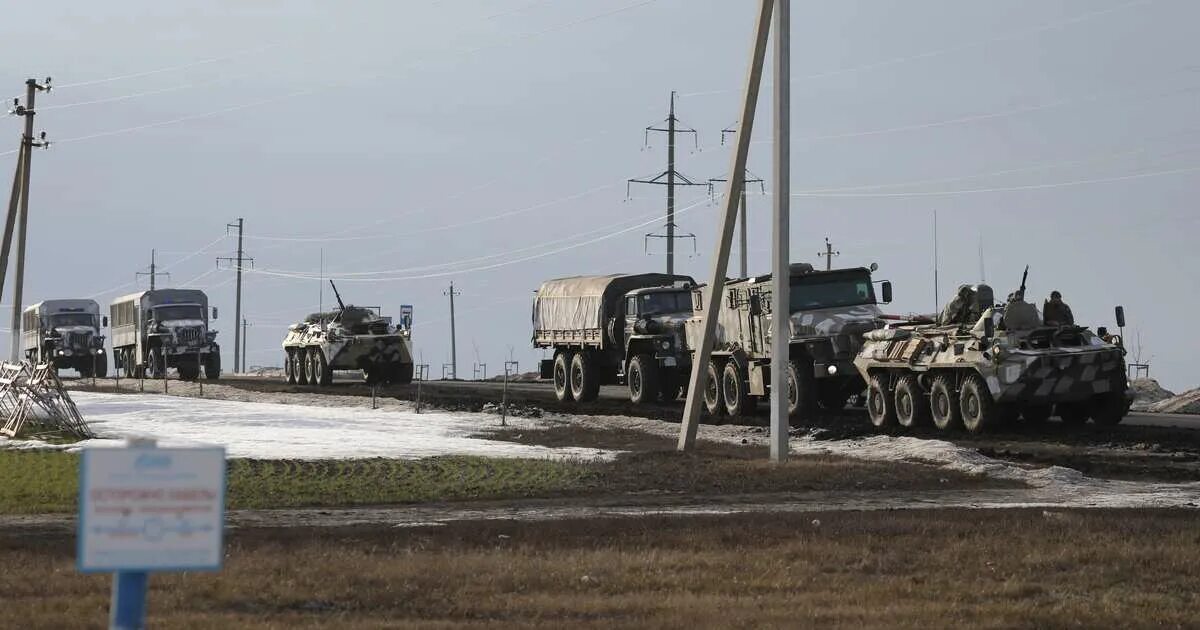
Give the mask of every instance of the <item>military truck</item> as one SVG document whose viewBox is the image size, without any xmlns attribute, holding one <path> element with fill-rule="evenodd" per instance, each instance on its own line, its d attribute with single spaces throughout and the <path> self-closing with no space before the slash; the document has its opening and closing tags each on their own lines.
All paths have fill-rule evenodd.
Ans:
<svg viewBox="0 0 1200 630">
<path fill-rule="evenodd" d="M 377 307 L 359 307 L 343 303 L 335 285 L 331 280 L 338 305 L 336 310 L 310 314 L 304 321 L 291 325 L 283 342 L 286 381 L 290 384 L 327 386 L 332 384 L 334 370 L 359 370 L 370 384 L 409 383 L 413 380 L 414 365 L 411 341 L 412 307 L 402 307 L 401 321 L 394 326 L 391 318 L 381 316 Z"/>
<path fill-rule="evenodd" d="M 110 306 L 114 368 L 131 378 L 166 378 L 167 368 L 176 368 L 181 379 L 194 380 L 200 377 L 201 369 L 208 380 L 218 380 L 221 368 L 220 348 L 215 339 L 218 333 L 210 329 L 208 299 L 204 291 L 191 289 L 159 289 L 135 293 L 115 299 Z M 218 311 L 215 306 L 211 310 L 212 319 L 217 319 Z"/>
<path fill-rule="evenodd" d="M 691 364 L 683 332 L 684 322 L 692 316 L 694 279 L 686 276 L 648 273 L 569 277 L 545 281 L 537 291 L 532 310 L 534 347 L 553 351 L 553 358 L 543 360 L 540 365 L 541 378 L 553 380 L 556 398 L 560 401 L 588 402 L 595 399 L 602 384 L 627 384 L 632 402 L 639 404 L 678 397 Z"/>
<path fill-rule="evenodd" d="M 851 396 L 862 392 L 865 385 L 852 363 L 862 345 L 862 334 L 884 326 L 878 303 L 891 303 L 892 289 L 890 281 L 881 282 L 882 300 L 877 299 L 872 274 L 878 267 L 817 270 L 809 263 L 792 263 L 789 270 L 790 307 L 789 312 L 791 334 L 787 369 L 788 411 L 793 419 L 820 409 L 832 411 L 842 409 Z M 713 352 L 707 368 L 705 408 L 710 415 L 750 415 L 758 399 L 769 395 L 771 356 L 771 300 L 775 280 L 770 274 L 725 282 Z M 688 347 L 699 348 L 705 313 L 697 312 L 687 325 Z M 697 304 L 707 303 L 708 285 L 698 289 Z"/>
<path fill-rule="evenodd" d="M 108 325 L 108 317 L 101 317 L 98 303 L 89 299 L 57 299 L 43 301 L 28 307 L 22 312 L 22 349 L 27 360 L 34 363 L 51 363 L 56 369 L 73 368 L 82 376 L 106 377 L 108 361 L 105 349 L 105 339 L 100 330 Z"/>
<path fill-rule="evenodd" d="M 1079 426 L 1090 419 L 1100 426 L 1115 425 L 1126 415 L 1133 396 L 1127 382 L 1123 348 L 1106 342 L 1086 328 L 1078 326 L 1046 326 L 1035 306 L 1024 302 L 1024 282 L 1021 290 L 1011 295 L 1004 305 L 995 305 L 992 289 L 984 284 L 963 286 L 934 322 L 927 319 L 899 323 L 866 334 L 866 342 L 854 364 L 868 384 L 867 410 L 875 427 L 913 427 L 932 422 L 939 430 L 962 428 L 975 433 L 1018 418 L 1030 423 L 1042 423 L 1057 413 L 1067 425 Z M 1123 325 L 1123 309 L 1117 307 L 1118 324 Z"/>
</svg>

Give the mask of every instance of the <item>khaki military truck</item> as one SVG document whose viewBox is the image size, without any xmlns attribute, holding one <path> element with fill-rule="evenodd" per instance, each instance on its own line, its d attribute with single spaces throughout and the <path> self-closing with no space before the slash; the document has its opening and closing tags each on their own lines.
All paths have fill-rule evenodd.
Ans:
<svg viewBox="0 0 1200 630">
<path fill-rule="evenodd" d="M 56 299 L 43 301 L 28 307 L 22 312 L 22 348 L 25 358 L 32 363 L 50 363 L 57 369 L 75 369 L 82 377 L 104 377 L 107 373 L 108 360 L 105 349 L 105 339 L 100 330 L 108 325 L 108 317 L 101 317 L 98 303 L 89 299 Z"/>
<path fill-rule="evenodd" d="M 131 378 L 165 378 L 168 368 L 176 368 L 181 379 L 194 380 L 200 377 L 201 369 L 208 380 L 218 380 L 221 371 L 220 348 L 216 341 L 217 332 L 210 329 L 208 299 L 204 291 L 191 289 L 158 289 L 139 292 L 118 298 L 111 303 L 110 310 L 114 368 Z M 217 319 L 217 308 L 211 310 L 212 319 Z"/>
<path fill-rule="evenodd" d="M 559 401 L 589 402 L 595 399 L 602 384 L 627 384 L 632 402 L 640 404 L 679 396 L 692 362 L 685 343 L 684 324 L 692 315 L 694 279 L 686 276 L 647 273 L 643 274 L 568 277 L 546 281 L 537 291 L 532 310 L 533 332 L 532 340 L 534 347 L 553 351 L 553 357 L 540 363 L 541 378 L 553 380 L 556 397 Z"/>
<path fill-rule="evenodd" d="M 852 363 L 863 343 L 862 334 L 884 326 L 878 303 L 891 303 L 891 282 L 881 282 L 882 299 L 877 299 L 872 274 L 878 267 L 816 270 L 809 263 L 790 264 L 790 336 L 787 372 L 788 412 L 793 419 L 820 409 L 832 411 L 842 409 L 850 397 L 863 391 L 865 384 Z M 775 279 L 770 274 L 725 282 L 712 357 L 707 367 L 705 410 L 712 415 L 749 416 L 759 399 L 770 395 L 772 298 Z M 697 312 L 687 325 L 688 347 L 699 348 L 705 313 Z M 708 285 L 698 289 L 696 304 L 707 304 Z"/>
<path fill-rule="evenodd" d="M 1085 327 L 1046 325 L 1034 305 L 1024 302 L 1024 282 L 1020 291 L 1011 295 L 1004 305 L 996 304 L 989 285 L 963 285 L 938 317 L 895 324 L 866 334 L 866 342 L 855 361 L 857 370 L 868 383 L 867 410 L 872 423 L 881 429 L 893 426 L 914 427 L 930 423 L 943 430 L 962 428 L 975 433 L 1019 419 L 1037 425 L 1058 414 L 1066 425 L 1079 426 L 1090 420 L 1103 427 L 1120 423 L 1133 399 L 1127 380 L 1123 348 L 1107 342 Z M 1123 309 L 1117 308 L 1118 323 L 1124 326 Z"/>
<path fill-rule="evenodd" d="M 290 326 L 283 342 L 286 382 L 324 387 L 332 384 L 335 370 L 361 371 L 366 382 L 373 384 L 411 384 L 414 368 L 411 337 L 412 308 L 404 305 L 401 310 L 401 321 L 394 326 L 390 317 L 381 316 L 377 307 L 360 307 L 344 304 L 336 287 L 331 281 L 338 304 L 337 310 L 311 314 L 303 321 Z"/>
</svg>

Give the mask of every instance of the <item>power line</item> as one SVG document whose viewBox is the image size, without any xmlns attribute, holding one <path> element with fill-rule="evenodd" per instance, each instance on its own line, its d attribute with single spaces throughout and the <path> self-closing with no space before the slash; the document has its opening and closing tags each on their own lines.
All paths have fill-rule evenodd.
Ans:
<svg viewBox="0 0 1200 630">
<path fill-rule="evenodd" d="M 157 269 L 156 254 L 156 250 L 152 249 L 151 256 L 151 261 L 147 272 L 136 272 L 135 277 L 148 276 L 150 281 L 150 291 L 154 291 L 156 288 L 156 280 L 159 275 L 169 277 L 171 273 L 165 272 L 159 272 Z"/>
</svg>

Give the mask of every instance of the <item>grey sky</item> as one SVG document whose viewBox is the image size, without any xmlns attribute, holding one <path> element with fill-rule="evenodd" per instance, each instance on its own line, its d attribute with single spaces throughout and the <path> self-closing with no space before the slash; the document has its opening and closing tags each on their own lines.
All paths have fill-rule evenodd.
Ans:
<svg viewBox="0 0 1200 630">
<path fill-rule="evenodd" d="M 684 144 L 678 169 L 697 180 L 724 175 L 728 154 L 718 133 L 734 121 L 752 24 L 751 1 L 661 0 L 614 13 L 638 0 L 466 0 L 383 2 L 172 2 L 115 0 L 105 3 L 43 2 L 14 5 L 0 29 L 10 53 L 0 59 L 0 85 L 17 95 L 26 76 L 52 75 L 59 88 L 40 99 L 38 126 L 60 143 L 34 156 L 27 300 L 90 295 L 131 281 L 156 246 L 165 266 L 219 238 L 226 222 L 243 215 L 250 236 L 297 239 L 247 241 L 258 270 L 317 273 L 322 246 L 329 275 L 395 269 L 382 277 L 437 275 L 430 278 L 340 283 L 346 299 L 395 311 L 402 302 L 416 306 L 415 344 L 436 376 L 449 351 L 445 285 L 459 286 L 459 373 L 468 376 L 476 353 L 496 374 L 510 344 L 525 370 L 540 356 L 529 345 L 528 297 L 544 278 L 576 274 L 660 269 L 665 260 L 643 253 L 642 228 L 550 255 L 544 254 L 658 217 L 664 190 L 642 186 L 626 201 L 624 178 L 656 174 L 666 163 L 661 136 L 643 148 L 641 128 L 665 117 L 669 89 L 680 91 L 679 117 L 700 131 L 700 152 Z M 1157 377 L 1174 389 L 1200 384 L 1188 314 L 1200 311 L 1197 192 L 1200 129 L 1193 121 L 1200 90 L 1200 62 L 1194 32 L 1200 5 L 1183 0 L 794 2 L 794 192 L 848 188 L 793 200 L 793 258 L 812 260 L 829 234 L 847 266 L 877 261 L 896 287 L 896 312 L 933 310 L 931 212 L 940 216 L 942 297 L 958 283 L 978 281 L 981 238 L 988 280 L 1003 296 L 1030 264 L 1030 294 L 1040 299 L 1057 287 L 1083 322 L 1112 326 L 1111 306 L 1123 303 Z M 255 273 L 247 278 L 250 364 L 278 365 L 284 326 L 317 307 L 319 281 Z M 699 255 L 679 261 L 682 271 L 707 276 L 716 211 L 701 188 L 682 192 L 680 228 L 698 235 Z M 222 270 L 197 279 L 223 311 L 218 326 L 231 365 L 233 285 Z M 767 266 L 768 197 L 751 198 L 751 272 Z M 235 245 L 230 239 L 170 269 L 176 286 L 208 272 Z M 763 97 L 751 169 L 769 176 L 768 98 Z M 69 142 L 73 138 L 183 118 L 182 122 Z M 175 66 L 186 67 L 113 81 L 89 82 Z M 12 149 L 16 147 L 20 121 L 8 119 Z M 0 173 L 9 173 L 15 156 L 4 154 Z M 98 297 L 104 305 L 131 285 Z"/>
</svg>

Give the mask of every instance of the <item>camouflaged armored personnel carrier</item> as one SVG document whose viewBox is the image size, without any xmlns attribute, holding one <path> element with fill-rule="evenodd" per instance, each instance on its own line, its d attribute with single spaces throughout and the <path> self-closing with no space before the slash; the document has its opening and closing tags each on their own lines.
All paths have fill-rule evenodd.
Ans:
<svg viewBox="0 0 1200 630">
<path fill-rule="evenodd" d="M 931 422 L 944 431 L 963 426 L 973 433 L 1019 418 L 1030 423 L 1041 423 L 1058 414 L 1067 425 L 1082 425 L 1090 419 L 1099 425 L 1115 425 L 1123 419 L 1132 400 L 1128 388 L 1123 348 L 1106 342 L 1083 326 L 1046 326 L 1036 308 L 1023 300 L 1024 286 L 1003 305 L 995 304 L 990 286 L 983 285 L 963 286 L 936 321 L 909 322 L 866 333 L 864 346 L 853 363 L 868 384 L 867 407 L 872 424 L 881 428 L 896 425 L 911 427 Z"/>
<path fill-rule="evenodd" d="M 361 370 L 367 383 L 410 383 L 413 377 L 414 365 L 411 344 L 411 307 L 403 307 L 400 323 L 393 325 L 391 318 L 380 316 L 376 309 L 344 305 L 334 286 L 339 306 L 335 311 L 311 314 L 302 322 L 290 326 L 282 345 L 285 352 L 285 373 L 288 384 L 332 385 L 334 370 Z"/>
</svg>

